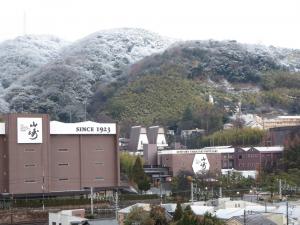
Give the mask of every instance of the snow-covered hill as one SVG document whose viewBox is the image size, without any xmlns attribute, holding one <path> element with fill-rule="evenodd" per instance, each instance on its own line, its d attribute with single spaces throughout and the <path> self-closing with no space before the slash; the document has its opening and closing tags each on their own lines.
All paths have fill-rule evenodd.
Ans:
<svg viewBox="0 0 300 225">
<path fill-rule="evenodd" d="M 173 43 L 170 39 L 163 38 L 156 34 L 140 29 L 123 28 L 125 29 L 117 29 L 101 31 L 90 35 L 64 48 L 60 53 L 60 57 L 56 60 L 52 61 L 29 74 L 22 77 L 9 88 L 5 93 L 5 100 L 10 103 L 11 110 L 26 110 L 51 113 L 57 119 L 66 120 L 83 118 L 84 112 L 84 104 L 93 94 L 99 84 L 106 84 L 111 82 L 122 76 L 130 65 L 146 56 L 163 51 Z"/>
<path fill-rule="evenodd" d="M 106 85 L 128 74 L 135 80 L 135 75 L 152 74 L 163 74 L 165 70 L 174 66 L 181 71 L 180 73 L 191 79 L 206 75 L 217 81 L 224 78 L 229 82 L 255 82 L 262 72 L 277 69 L 288 69 L 295 71 L 300 70 L 300 51 L 255 45 L 241 44 L 235 41 L 190 41 L 174 44 L 175 40 L 168 39 L 142 29 L 126 28 L 101 31 L 97 32 L 73 43 L 67 43 L 57 38 L 46 36 L 26 36 L 17 38 L 13 40 L 0 43 L 0 112 L 21 111 L 50 113 L 53 119 L 68 121 L 80 120 L 84 118 L 84 111 L 91 97 L 95 94 L 97 89 L 106 88 Z"/>
<path fill-rule="evenodd" d="M 0 43 L 0 83 L 2 88 L 7 88 L 14 82 L 19 78 L 26 74 L 31 73 L 38 68 L 45 64 L 58 58 L 61 48 L 68 43 L 56 37 L 50 36 L 43 36 L 27 35 L 25 36 L 20 36 L 13 40 L 3 41 L 5 42 Z"/>
</svg>

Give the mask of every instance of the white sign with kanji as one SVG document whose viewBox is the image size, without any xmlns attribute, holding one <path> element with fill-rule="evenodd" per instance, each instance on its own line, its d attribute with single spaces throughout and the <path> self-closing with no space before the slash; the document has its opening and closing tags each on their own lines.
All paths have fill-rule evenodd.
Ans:
<svg viewBox="0 0 300 225">
<path fill-rule="evenodd" d="M 17 118 L 17 135 L 18 143 L 42 143 L 42 118 Z"/>
<path fill-rule="evenodd" d="M 192 166 L 194 173 L 197 174 L 195 173 L 200 173 L 208 171 L 210 167 L 210 163 L 209 162 L 206 154 L 195 154 L 195 155 Z"/>
</svg>

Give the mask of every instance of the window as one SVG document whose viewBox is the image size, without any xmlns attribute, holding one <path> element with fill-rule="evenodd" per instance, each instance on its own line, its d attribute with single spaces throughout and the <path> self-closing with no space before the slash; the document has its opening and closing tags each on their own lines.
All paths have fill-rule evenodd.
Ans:
<svg viewBox="0 0 300 225">
<path fill-rule="evenodd" d="M 239 159 L 242 159 L 242 155 L 239 155 Z"/>
<path fill-rule="evenodd" d="M 33 164 L 25 164 L 25 168 L 31 167 L 35 167 L 37 165 Z"/>
<path fill-rule="evenodd" d="M 66 178 L 59 178 L 59 181 L 68 181 L 70 179 Z"/>
<path fill-rule="evenodd" d="M 36 180 L 32 179 L 27 179 L 29 180 L 25 180 L 25 183 L 36 183 Z"/>
<path fill-rule="evenodd" d="M 25 149 L 25 152 L 34 152 L 36 150 L 32 149 Z"/>
<path fill-rule="evenodd" d="M 95 180 L 99 181 L 103 181 L 105 179 L 102 177 L 96 177 Z"/>
<path fill-rule="evenodd" d="M 57 165 L 62 166 L 69 166 L 69 163 L 60 163 Z"/>
<path fill-rule="evenodd" d="M 104 163 L 102 162 L 97 162 L 94 164 L 99 165 L 104 165 Z"/>
<path fill-rule="evenodd" d="M 52 222 L 52 225 L 56 225 L 56 222 Z"/>
<path fill-rule="evenodd" d="M 69 150 L 66 148 L 62 148 L 57 150 L 60 152 L 67 152 Z"/>
</svg>

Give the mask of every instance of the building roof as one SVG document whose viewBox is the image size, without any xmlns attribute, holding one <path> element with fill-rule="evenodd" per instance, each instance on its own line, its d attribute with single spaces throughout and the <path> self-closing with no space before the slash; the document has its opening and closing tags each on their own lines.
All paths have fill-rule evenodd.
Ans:
<svg viewBox="0 0 300 225">
<path fill-rule="evenodd" d="M 236 216 L 240 216 L 244 214 L 244 209 L 238 208 L 227 208 L 225 209 L 218 209 L 215 214 L 217 218 L 224 219 L 229 219 Z"/>
<path fill-rule="evenodd" d="M 129 206 L 125 208 L 119 210 L 119 211 L 117 212 L 126 214 L 131 213 L 129 212 L 133 209 L 132 208 L 136 207 L 140 207 L 144 209 L 146 211 L 150 211 L 150 204 L 146 203 L 136 203 L 136 204 Z"/>
<path fill-rule="evenodd" d="M 279 116 L 276 118 L 285 119 L 300 119 L 300 116 L 298 115 L 296 116 Z"/>
<path fill-rule="evenodd" d="M 130 136 L 128 144 L 128 148 L 130 151 L 134 151 L 141 150 L 139 149 L 142 148 L 142 144 L 148 144 L 147 131 L 145 127 L 139 126 L 133 126 L 132 128 L 131 126 Z M 145 142 L 144 143 L 138 143 L 141 141 L 140 139 L 142 135 L 143 140 L 145 140 Z M 141 144 L 141 146 L 140 148 L 140 144 Z"/>
<path fill-rule="evenodd" d="M 89 121 L 74 123 L 65 123 L 57 121 L 51 121 L 50 124 L 50 134 L 116 134 L 116 123 L 100 123 Z"/>
<path fill-rule="evenodd" d="M 239 222 L 241 224 L 245 224 L 245 220 L 247 225 L 275 225 L 277 224 L 268 219 L 264 216 L 260 214 L 249 214 L 251 215 L 246 215 L 246 218 L 243 217 L 245 216 L 236 216 L 230 219 L 230 220 L 234 220 Z"/>
<path fill-rule="evenodd" d="M 98 220 L 98 219 L 96 220 L 88 220 L 88 224 L 91 225 L 118 225 L 118 221 L 114 219 L 102 219 Z"/>
<path fill-rule="evenodd" d="M 193 205 L 190 205 L 192 210 L 193 211 L 195 215 L 204 215 L 206 213 L 212 213 L 214 212 L 214 208 L 213 206 L 209 206 L 195 205 L 191 204 Z"/>
<path fill-rule="evenodd" d="M 169 203 L 167 204 L 162 204 L 161 207 L 163 207 L 166 211 L 170 213 L 174 213 L 176 209 L 177 205 L 178 204 L 173 203 Z"/>
<path fill-rule="evenodd" d="M 240 148 L 243 149 L 245 151 L 247 151 L 253 148 L 254 149 L 260 152 L 281 152 L 285 149 L 284 148 L 283 146 L 269 146 L 267 147 L 250 147 Z"/>
<path fill-rule="evenodd" d="M 230 146 L 216 146 L 212 147 L 207 147 L 200 149 L 180 149 L 168 150 L 164 150 L 158 151 L 159 156 L 160 155 L 177 154 L 189 154 L 206 153 L 234 153 L 234 151 L 235 149 Z"/>
</svg>

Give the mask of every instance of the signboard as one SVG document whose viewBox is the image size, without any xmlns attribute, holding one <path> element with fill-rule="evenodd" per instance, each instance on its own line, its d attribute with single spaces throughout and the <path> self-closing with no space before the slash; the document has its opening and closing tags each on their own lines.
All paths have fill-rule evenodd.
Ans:
<svg viewBox="0 0 300 225">
<path fill-rule="evenodd" d="M 0 123 L 0 135 L 6 134 L 5 133 L 5 123 Z"/>
<path fill-rule="evenodd" d="M 210 167 L 210 163 L 209 162 L 206 154 L 196 154 L 193 161 L 192 167 L 195 174 L 198 173 L 200 173 L 208 171 Z"/>
<path fill-rule="evenodd" d="M 50 134 L 76 134 L 80 135 L 91 134 L 107 134 L 116 134 L 116 124 L 114 123 L 98 123 L 89 121 L 85 122 L 73 123 L 64 123 L 56 121 L 51 121 L 50 124 Z"/>
<path fill-rule="evenodd" d="M 42 118 L 17 118 L 17 137 L 18 143 L 42 143 Z"/>
</svg>

